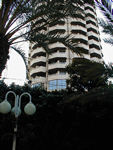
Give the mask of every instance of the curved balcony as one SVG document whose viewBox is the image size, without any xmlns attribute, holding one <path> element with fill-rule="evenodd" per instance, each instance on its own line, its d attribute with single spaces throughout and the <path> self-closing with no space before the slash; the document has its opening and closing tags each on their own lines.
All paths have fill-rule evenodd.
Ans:
<svg viewBox="0 0 113 150">
<path fill-rule="evenodd" d="M 100 46 L 100 42 L 96 41 L 93 39 L 89 40 L 88 42 L 90 45 L 95 43 L 95 45 Z"/>
<path fill-rule="evenodd" d="M 42 49 L 44 48 L 41 47 L 36 49 L 35 48 L 32 52 L 31 50 L 31 57 L 35 54 L 37 53 L 44 52 L 46 51 Z"/>
<path fill-rule="evenodd" d="M 44 77 L 34 77 L 36 78 L 32 78 L 32 84 L 41 83 L 45 83 L 46 82 L 46 78 Z"/>
<path fill-rule="evenodd" d="M 43 71 L 39 72 L 38 71 L 34 73 L 30 76 L 34 78 L 37 77 L 46 77 L 46 72 L 41 72 Z"/>
<path fill-rule="evenodd" d="M 100 55 L 101 55 L 102 51 L 100 50 L 95 49 L 97 48 L 92 48 L 90 51 L 90 53 L 96 53 Z"/>
<path fill-rule="evenodd" d="M 50 35 L 54 35 L 57 34 L 62 35 L 63 33 L 63 35 L 67 32 L 66 29 L 62 28 L 64 29 L 60 29 L 54 28 L 56 29 L 51 29 L 51 32 L 50 30 L 48 31 Z M 53 27 L 52 26 L 52 28 L 53 28 Z"/>
<path fill-rule="evenodd" d="M 49 45 L 50 50 L 51 49 L 57 47 L 65 47 L 64 44 L 57 42 L 56 43 L 50 44 Z"/>
<path fill-rule="evenodd" d="M 85 28 L 85 23 L 78 21 L 71 21 L 70 25 L 71 23 L 71 26 L 78 26 L 76 25 L 81 26 Z"/>
<path fill-rule="evenodd" d="M 90 5 L 92 4 L 85 3 L 85 7 L 88 7 L 91 8 L 94 12 L 95 10 L 94 6 Z"/>
<path fill-rule="evenodd" d="M 97 20 L 91 17 L 87 16 L 86 19 L 86 21 L 90 20 L 94 22 L 97 22 Z"/>
<path fill-rule="evenodd" d="M 57 57 L 67 57 L 68 56 L 68 52 L 67 51 L 65 52 L 57 52 L 50 55 L 49 54 L 49 59 Z"/>
<path fill-rule="evenodd" d="M 87 32 L 87 28 L 82 27 L 82 26 L 77 25 L 75 26 L 71 26 L 71 31 L 76 31 L 76 30 L 80 31 Z M 74 34 L 73 32 L 72 34 Z M 82 34 L 82 33 L 81 32 L 81 34 Z"/>
<path fill-rule="evenodd" d="M 94 52 L 95 53 L 90 53 L 90 57 L 93 58 L 91 57 L 96 57 L 100 59 L 102 58 L 102 55 L 100 54 L 98 54 Z"/>
<path fill-rule="evenodd" d="M 66 56 L 64 57 L 56 57 L 49 59 L 48 60 L 48 64 L 52 64 L 58 62 L 62 62 L 62 63 L 66 62 L 67 58 Z"/>
<path fill-rule="evenodd" d="M 55 62 L 57 63 L 49 64 L 48 66 L 48 70 L 58 68 L 64 68 L 69 64 L 67 62 L 61 63 L 63 62 Z"/>
<path fill-rule="evenodd" d="M 81 42 L 81 44 L 83 40 L 84 41 L 83 44 L 84 42 L 87 43 L 88 41 L 88 36 L 82 35 L 83 34 L 78 34 L 78 36 L 73 37 L 73 39 L 74 43 L 78 43 Z"/>
<path fill-rule="evenodd" d="M 73 14 L 73 18 L 76 18 L 76 20 L 80 19 L 84 20 L 85 15 L 84 14 L 84 13 L 79 12 L 75 11 L 77 12 Z"/>
<path fill-rule="evenodd" d="M 93 36 L 92 35 L 98 38 L 99 38 L 99 35 L 98 34 L 93 32 L 94 31 L 91 31 L 87 32 L 88 37 L 89 36 Z"/>
<path fill-rule="evenodd" d="M 66 73 L 65 75 L 61 75 L 57 73 L 58 74 L 53 74 L 48 76 L 48 81 L 55 80 L 63 79 L 64 80 L 69 78 L 69 75 Z"/>
<path fill-rule="evenodd" d="M 87 24 L 87 28 L 93 28 L 98 31 L 99 31 L 99 28 L 96 26 L 92 24 Z"/>
<path fill-rule="evenodd" d="M 61 25 L 57 24 L 57 25 L 50 27 L 49 26 L 49 31 L 52 31 L 57 29 L 61 30 L 59 29 L 63 29 L 67 30 L 67 26 L 65 25 Z"/>
<path fill-rule="evenodd" d="M 90 14 L 94 16 L 95 18 L 96 13 L 95 15 L 95 11 L 90 11 L 92 10 L 88 9 L 86 11 L 85 9 L 85 14 Z"/>
<path fill-rule="evenodd" d="M 75 26 L 71 26 L 71 30 L 80 30 L 86 32 L 87 32 L 87 28 L 77 25 Z"/>
<path fill-rule="evenodd" d="M 101 50 L 101 45 L 97 45 L 94 43 L 93 45 L 93 43 L 89 45 L 90 50 L 91 49 L 94 48 L 98 50 Z"/>
<path fill-rule="evenodd" d="M 33 58 L 31 61 L 30 65 L 32 66 L 33 64 L 41 61 L 42 62 L 46 62 L 46 57 L 35 57 L 37 58 Z"/>
<path fill-rule="evenodd" d="M 80 18 L 72 18 L 72 19 L 70 23 L 71 25 L 71 22 L 82 22 L 84 24 L 86 24 L 86 21 Z"/>
<path fill-rule="evenodd" d="M 37 66 L 37 67 L 31 69 L 30 71 L 30 75 L 31 75 L 37 72 L 46 72 L 46 67 L 41 66 Z"/>
<path fill-rule="evenodd" d="M 88 45 L 81 43 L 76 46 L 78 47 L 82 47 L 80 48 L 84 47 L 83 48 L 88 50 L 89 49 L 89 45 Z"/>
<path fill-rule="evenodd" d="M 96 57 L 92 57 L 89 59 L 99 63 L 102 63 L 103 59 L 102 58 L 100 59 Z"/>
</svg>

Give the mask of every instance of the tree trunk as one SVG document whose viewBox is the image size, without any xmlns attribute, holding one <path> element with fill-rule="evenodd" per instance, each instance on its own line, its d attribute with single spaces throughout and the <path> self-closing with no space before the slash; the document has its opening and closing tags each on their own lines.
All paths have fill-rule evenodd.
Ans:
<svg viewBox="0 0 113 150">
<path fill-rule="evenodd" d="M 9 49 L 10 43 L 8 41 L 7 37 L 2 34 L 0 34 L 0 77 L 1 75 L 3 70 L 4 70 L 6 66 L 7 60 L 9 57 Z"/>
</svg>

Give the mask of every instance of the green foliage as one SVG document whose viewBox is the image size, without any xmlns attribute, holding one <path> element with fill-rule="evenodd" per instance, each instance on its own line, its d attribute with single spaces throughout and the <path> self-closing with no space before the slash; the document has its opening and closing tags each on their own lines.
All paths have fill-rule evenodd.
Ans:
<svg viewBox="0 0 113 150">
<path fill-rule="evenodd" d="M 78 9 L 81 13 L 81 9 L 82 10 L 80 6 L 84 4 L 85 3 L 81 0 L 68 0 L 64 1 L 60 0 L 54 0 L 50 1 L 50 0 L 46 1 L 46 0 L 41 1 L 31 0 L 10 0 L 10 2 L 7 2 L 7 0 L 2 0 L 2 4 L 0 8 L 0 59 L 0 72 L 1 74 L 4 69 L 8 58 L 9 53 L 9 49 L 13 44 L 17 44 L 17 43 L 29 40 L 36 43 L 36 46 L 42 46 L 48 53 L 49 49 L 48 46 L 49 42 L 47 41 L 53 42 L 53 40 L 59 41 L 62 42 L 63 40 L 63 44 L 67 46 L 71 49 L 78 53 L 77 49 L 73 43 L 72 45 L 71 39 L 70 41 L 69 36 L 60 39 L 59 37 L 59 33 L 54 33 L 54 39 L 53 39 L 53 35 L 47 34 L 45 32 L 49 25 L 50 26 L 62 20 L 68 16 L 74 17 L 75 13 L 78 15 Z M 16 48 L 12 48 L 21 55 L 24 60 L 25 63 L 26 61 L 24 56 L 21 52 L 20 49 L 16 50 Z M 39 3 L 43 3 L 40 6 Z"/>
<path fill-rule="evenodd" d="M 18 119 L 17 148 L 17 150 L 21 149 L 22 150 L 26 150 L 24 149 L 30 150 L 34 147 L 39 150 L 51 148 L 55 150 L 67 148 L 73 150 L 73 149 L 82 150 L 86 149 L 87 150 L 99 150 L 104 148 L 109 149 L 113 147 L 112 143 L 113 133 L 113 88 L 98 88 L 91 91 L 87 93 L 79 95 L 74 95 L 76 94 L 71 95 L 65 91 L 59 92 L 57 91 L 52 93 L 40 90 L 37 88 L 31 88 L 26 85 L 23 87 L 16 86 L 13 84 L 9 89 L 14 91 L 19 94 L 22 92 L 30 92 L 33 97 L 33 102 L 35 102 L 37 109 L 36 114 L 32 116 L 28 116 L 23 113 L 21 115 Z M 12 147 L 13 129 L 15 124 L 15 120 L 13 114 L 4 115 L 0 114 L 0 145 L 4 147 L 4 150 L 8 149 Z M 24 101 L 23 99 L 22 104 L 22 110 L 23 112 Z M 7 88 L 3 85 L 4 89 Z M 26 96 L 25 99 L 26 101 Z"/>
<path fill-rule="evenodd" d="M 66 69 L 70 76 L 70 78 L 67 82 L 71 90 L 74 91 L 74 90 L 79 92 L 83 92 L 88 91 L 94 88 L 104 86 L 108 85 L 107 84 L 108 77 L 113 75 L 113 71 L 111 66 L 111 68 L 106 65 L 92 61 L 89 60 L 84 58 L 76 58 L 74 59 L 73 60 L 72 64 L 68 65 Z"/>
<path fill-rule="evenodd" d="M 105 42 L 110 44 L 113 45 L 113 38 L 112 40 L 113 32 L 113 16 L 109 11 L 103 4 L 103 1 L 102 4 L 96 0 L 97 4 L 97 5 L 100 9 L 105 17 L 106 20 L 102 19 L 99 19 L 99 23 L 102 28 L 102 32 L 103 32 L 111 37 L 108 38 L 105 38 L 104 40 Z"/>
<path fill-rule="evenodd" d="M 47 5 L 49 10 L 42 13 L 40 17 L 34 22 L 32 24 L 32 33 L 28 36 L 30 37 L 30 41 L 34 43 L 33 49 L 35 49 L 38 47 L 42 47 L 49 55 L 51 50 L 49 47 L 49 44 L 58 42 L 63 44 L 65 46 L 69 48 L 76 53 L 79 54 L 82 52 L 80 51 L 76 48 L 77 42 L 74 43 L 73 40 L 70 35 L 65 36 L 64 37 L 62 33 L 66 32 L 65 31 L 64 29 L 55 29 L 51 31 L 48 31 L 48 26 L 50 27 L 54 25 L 58 25 L 63 23 L 64 24 L 67 17 L 77 18 L 78 13 L 78 11 L 80 15 L 82 11 L 83 11 L 80 6 L 83 5 L 83 2 L 78 0 L 68 0 L 64 1 L 58 0 L 52 0 L 54 1 L 50 1 L 46 4 L 47 3 L 43 3 L 43 5 L 41 5 L 41 9 Z M 40 6 L 38 6 L 37 9 L 40 10 Z M 74 15 L 77 14 L 76 16 Z"/>
</svg>

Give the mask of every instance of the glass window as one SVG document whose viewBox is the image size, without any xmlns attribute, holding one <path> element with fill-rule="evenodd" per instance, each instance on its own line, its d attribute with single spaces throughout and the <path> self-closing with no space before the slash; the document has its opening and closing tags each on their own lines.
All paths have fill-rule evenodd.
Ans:
<svg viewBox="0 0 113 150">
<path fill-rule="evenodd" d="M 56 80 L 51 80 L 53 81 L 49 81 L 49 90 L 55 90 L 56 88 Z"/>
<path fill-rule="evenodd" d="M 49 81 L 49 90 L 59 90 L 67 88 L 66 87 L 66 80 L 51 80 L 53 81 Z"/>
<path fill-rule="evenodd" d="M 67 73 L 64 71 L 60 71 L 59 74 L 61 75 L 65 75 Z"/>
<path fill-rule="evenodd" d="M 32 87 L 33 88 L 37 87 L 41 87 L 44 88 L 44 83 L 35 83 L 37 84 L 33 84 Z"/>
<path fill-rule="evenodd" d="M 58 80 L 58 87 L 56 88 L 61 89 L 65 89 L 66 87 L 66 80 Z"/>
<path fill-rule="evenodd" d="M 41 85 L 41 83 L 36 83 L 38 84 L 33 84 L 32 86 L 33 88 L 38 87 L 42 86 Z"/>
</svg>

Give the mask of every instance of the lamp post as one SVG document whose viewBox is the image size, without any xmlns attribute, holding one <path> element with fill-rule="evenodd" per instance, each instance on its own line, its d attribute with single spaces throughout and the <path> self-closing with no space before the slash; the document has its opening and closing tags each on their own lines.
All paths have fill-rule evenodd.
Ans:
<svg viewBox="0 0 113 150">
<path fill-rule="evenodd" d="M 29 93 L 25 92 L 20 95 L 21 96 L 17 95 L 16 94 L 16 93 L 12 91 L 8 91 L 5 96 L 5 100 L 4 101 L 0 103 L 0 113 L 6 114 L 10 112 L 11 111 L 14 113 L 16 121 L 14 131 L 13 141 L 12 150 L 16 150 L 16 140 L 17 130 L 17 126 L 18 118 L 21 113 L 21 100 L 22 96 L 27 95 L 29 96 L 29 102 L 25 105 L 24 110 L 24 112 L 28 115 L 32 115 L 36 112 L 36 108 L 34 104 L 32 103 L 31 99 L 31 95 Z M 11 110 L 11 105 L 8 101 L 7 99 L 9 94 L 13 94 L 15 98 L 15 103 L 13 108 Z"/>
</svg>

